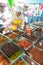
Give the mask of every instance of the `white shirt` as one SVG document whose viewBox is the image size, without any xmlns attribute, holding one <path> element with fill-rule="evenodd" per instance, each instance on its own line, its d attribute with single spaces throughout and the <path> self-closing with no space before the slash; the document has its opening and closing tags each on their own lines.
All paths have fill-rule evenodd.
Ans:
<svg viewBox="0 0 43 65">
<path fill-rule="evenodd" d="M 25 17 L 22 13 L 21 18 L 22 16 L 22 28 L 21 26 L 22 30 L 24 26 L 24 22 L 26 21 L 25 18 Z"/>
</svg>

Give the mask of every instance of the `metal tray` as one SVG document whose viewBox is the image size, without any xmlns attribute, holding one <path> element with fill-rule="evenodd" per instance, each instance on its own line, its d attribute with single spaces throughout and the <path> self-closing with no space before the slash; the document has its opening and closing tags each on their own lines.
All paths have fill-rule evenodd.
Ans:
<svg viewBox="0 0 43 65">
<path fill-rule="evenodd" d="M 40 64 L 31 58 L 26 54 L 24 54 L 20 57 L 22 58 L 26 61 L 28 65 L 35 65 L 33 64 L 37 65 L 41 65 Z M 30 54 L 30 56 L 31 56 L 31 55 Z"/>
<path fill-rule="evenodd" d="M 30 49 L 27 50 L 27 55 L 29 51 L 30 55 L 31 53 L 31 58 L 37 62 L 41 65 L 42 61 L 38 59 L 39 57 L 40 56 L 36 54 L 39 53 L 37 54 L 42 54 L 43 53 L 43 51 L 40 50 L 40 49 L 33 45 Z M 43 55 L 41 55 L 40 58 L 41 60 Z M 38 56 L 37 60 L 34 55 L 36 55 L 37 58 Z M 39 50 L 41 52 L 38 53 Z M 36 51 L 37 49 L 37 52 L 34 52 Z M 33 51 L 33 50 L 34 50 L 35 51 Z"/>
<path fill-rule="evenodd" d="M 28 24 L 27 28 L 32 28 L 31 33 L 32 34 L 27 33 L 27 35 L 32 35 L 34 31 L 35 32 L 37 28 L 38 27 L 30 26 Z"/>
<path fill-rule="evenodd" d="M 16 45 L 13 42 L 10 41 L 8 42 L 3 44 L 1 47 L 1 51 L 10 61 L 12 63 L 17 60 L 24 53 L 24 50 L 20 47 Z M 17 51 L 15 53 L 13 52 L 12 55 L 14 55 L 16 53 L 19 52 L 20 54 L 16 56 L 16 58 L 12 60 L 10 59 L 11 56 L 9 58 L 6 54 L 2 49 L 4 45 L 9 44 L 11 43 L 14 44 L 15 46 L 18 47 L 20 50 Z M 13 50 L 12 51 L 13 51 Z"/>
<path fill-rule="evenodd" d="M 39 48 L 39 49 L 43 51 L 43 37 L 39 39 L 35 44 L 35 46 Z"/>
<path fill-rule="evenodd" d="M 43 27 L 41 27 L 37 28 L 36 32 L 37 31 L 42 34 L 43 32 Z"/>
<path fill-rule="evenodd" d="M 42 35 L 38 32 L 37 31 L 33 32 L 32 36 L 33 35 L 38 37 L 38 38 Z"/>
<path fill-rule="evenodd" d="M 4 55 L 2 56 L 6 58 L 4 59 L 7 59 L 10 65 L 11 63 L 8 57 L 0 50 L 0 55 Z"/>
<path fill-rule="evenodd" d="M 17 45 L 21 47 L 25 50 L 26 50 L 32 46 L 33 44 L 31 41 L 26 38 L 22 36 L 20 37 L 19 37 L 17 42 L 16 43 Z M 25 41 L 30 42 L 30 46 L 29 44 L 27 48 L 24 48 L 18 44 L 24 40 L 27 40 Z"/>
<path fill-rule="evenodd" d="M 20 29 L 16 30 L 14 32 L 21 36 L 21 35 L 25 34 L 25 31 L 24 31 Z"/>
<path fill-rule="evenodd" d="M 40 38 L 33 35 L 26 35 L 25 37 L 29 40 L 34 43 L 36 41 Z"/>
<path fill-rule="evenodd" d="M 13 65 L 15 63 L 23 61 L 21 62 L 25 63 L 25 65 L 27 65 L 27 63 L 23 58 L 19 57 L 15 62 L 10 65 Z M 19 64 L 21 65 L 21 63 Z"/>
<path fill-rule="evenodd" d="M 19 35 L 18 34 L 13 32 L 8 32 L 10 33 L 4 34 L 12 40 L 16 40 L 17 37 L 18 39 Z M 13 34 L 11 36 L 8 36 L 9 34 Z M 13 35 L 13 38 L 12 36 Z M 15 36 L 15 37 L 14 38 L 14 36 Z"/>
<path fill-rule="evenodd" d="M 3 34 L 0 33 L 0 35 L 6 38 L 7 40 L 7 41 L 2 43 L 1 45 L 0 43 L 0 46 L 5 43 L 9 41 L 11 41 L 11 39 Z"/>
</svg>

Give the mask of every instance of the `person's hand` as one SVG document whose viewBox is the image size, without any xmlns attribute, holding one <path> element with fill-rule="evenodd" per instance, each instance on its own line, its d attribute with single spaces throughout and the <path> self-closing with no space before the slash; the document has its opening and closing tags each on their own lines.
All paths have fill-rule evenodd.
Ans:
<svg viewBox="0 0 43 65">
<path fill-rule="evenodd" d="M 18 29 L 19 27 L 19 25 L 14 23 L 12 23 L 13 26 L 17 26 Z"/>
</svg>

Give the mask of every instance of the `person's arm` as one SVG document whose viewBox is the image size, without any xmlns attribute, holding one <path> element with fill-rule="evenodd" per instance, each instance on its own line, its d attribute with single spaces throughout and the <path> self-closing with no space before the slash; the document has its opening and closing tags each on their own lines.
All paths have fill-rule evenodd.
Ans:
<svg viewBox="0 0 43 65">
<path fill-rule="evenodd" d="M 22 19 L 23 25 L 22 23 L 23 29 L 24 31 L 26 28 L 26 24 L 27 26 L 28 22 L 26 22 L 25 17 L 26 16 L 22 15 Z"/>
<path fill-rule="evenodd" d="M 25 30 L 26 26 L 26 22 L 25 20 L 23 30 Z"/>
<path fill-rule="evenodd" d="M 28 24 L 25 20 L 23 29 L 25 30 L 26 29 L 26 25 L 28 25 Z"/>
</svg>

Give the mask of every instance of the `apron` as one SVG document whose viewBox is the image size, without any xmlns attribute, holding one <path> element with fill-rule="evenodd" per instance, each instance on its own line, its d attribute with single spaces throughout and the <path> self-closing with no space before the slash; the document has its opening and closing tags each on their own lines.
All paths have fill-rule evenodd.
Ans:
<svg viewBox="0 0 43 65">
<path fill-rule="evenodd" d="M 21 27 L 22 23 L 21 15 L 19 19 L 15 18 L 17 17 L 15 15 L 13 23 L 16 24 L 18 24 L 16 25 L 12 25 L 12 30 L 17 30 L 17 26 L 18 25 L 20 27 Z"/>
</svg>

